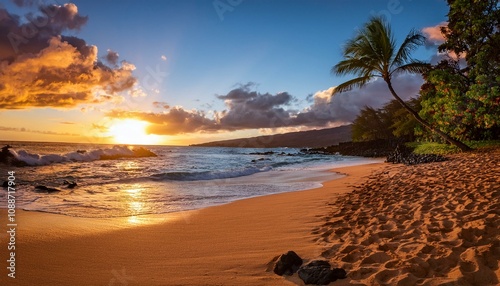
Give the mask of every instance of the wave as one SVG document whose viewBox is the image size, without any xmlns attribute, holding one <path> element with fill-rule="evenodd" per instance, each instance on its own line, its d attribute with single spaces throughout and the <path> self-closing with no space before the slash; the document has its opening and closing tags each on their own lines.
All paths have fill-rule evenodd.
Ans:
<svg viewBox="0 0 500 286">
<path fill-rule="evenodd" d="M 257 168 L 251 167 L 237 170 L 217 171 L 188 172 L 171 172 L 161 173 L 149 176 L 148 178 L 155 181 L 192 181 L 209 180 L 224 179 L 233 178 L 251 175 L 256 173 L 268 171 L 272 169 L 271 167 Z"/>
<path fill-rule="evenodd" d="M 64 154 L 39 154 L 31 153 L 25 150 L 21 150 L 17 151 L 13 150 L 9 150 L 9 151 L 13 157 L 13 159 L 31 166 L 37 166 L 48 165 L 56 163 L 75 162 L 87 162 L 99 160 L 105 160 L 125 158 L 152 157 L 156 157 L 156 154 L 142 147 L 136 148 L 130 148 L 126 146 L 113 146 L 112 148 L 98 149 L 89 151 L 83 150 L 79 150 Z"/>
</svg>

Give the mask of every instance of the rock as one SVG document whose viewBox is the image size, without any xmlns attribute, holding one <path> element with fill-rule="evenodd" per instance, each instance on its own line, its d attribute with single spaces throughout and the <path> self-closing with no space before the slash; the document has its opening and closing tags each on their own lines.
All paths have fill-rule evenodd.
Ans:
<svg viewBox="0 0 500 286">
<path fill-rule="evenodd" d="M 332 270 L 333 276 L 337 279 L 343 279 L 347 278 L 347 273 L 345 269 L 341 268 L 333 268 Z"/>
<path fill-rule="evenodd" d="M 272 151 L 268 151 L 266 152 L 254 152 L 248 154 L 250 155 L 272 155 L 276 153 Z"/>
<path fill-rule="evenodd" d="M 13 146 L 7 145 L 0 149 L 0 163 L 3 163 L 11 166 L 22 167 L 27 165 L 26 163 L 17 159 L 9 150 Z"/>
<path fill-rule="evenodd" d="M 293 251 L 289 251 L 285 254 L 282 254 L 278 259 L 273 270 L 275 274 L 282 276 L 285 275 L 292 275 L 299 269 L 303 262 L 301 258 Z"/>
<path fill-rule="evenodd" d="M 61 190 L 54 188 L 47 187 L 42 185 L 38 185 L 40 186 L 36 186 L 34 190 L 37 192 L 45 192 L 49 193 L 60 192 Z"/>
<path fill-rule="evenodd" d="M 132 150 L 134 153 L 136 157 L 157 157 L 157 154 L 156 154 L 149 150 L 143 147 L 138 147 L 140 148 L 135 148 Z"/>
<path fill-rule="evenodd" d="M 73 181 L 72 182 L 65 180 L 63 181 L 63 185 L 66 185 L 66 187 L 72 189 L 76 187 L 77 185 L 77 183 Z"/>
<path fill-rule="evenodd" d="M 303 280 L 305 284 L 326 285 L 337 280 L 346 278 L 347 273 L 344 269 L 338 268 L 331 269 L 331 266 L 328 261 L 320 260 L 315 260 L 301 267 L 298 271 L 299 277 Z"/>
<path fill-rule="evenodd" d="M 408 148 L 403 145 L 398 145 L 393 152 L 388 155 L 385 162 L 396 163 L 402 163 L 406 165 L 413 165 L 434 162 L 439 162 L 446 161 L 446 157 L 440 155 L 432 154 L 417 154 L 413 153 L 411 149 Z"/>
</svg>

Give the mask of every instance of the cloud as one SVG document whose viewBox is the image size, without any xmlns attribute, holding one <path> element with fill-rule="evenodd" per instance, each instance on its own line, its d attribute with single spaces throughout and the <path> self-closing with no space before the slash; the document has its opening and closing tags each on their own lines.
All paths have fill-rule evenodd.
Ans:
<svg viewBox="0 0 500 286">
<path fill-rule="evenodd" d="M 379 108 L 389 101 L 393 99 L 385 82 L 379 78 L 369 83 L 363 88 L 331 95 L 335 87 L 332 87 L 326 90 L 316 92 L 313 97 L 313 104 L 307 108 L 296 116 L 293 125 L 324 126 L 332 122 L 348 123 L 353 121 L 364 107 L 369 106 L 375 108 Z M 393 84 L 394 88 L 398 94 L 403 100 L 407 100 L 417 95 L 424 80 L 419 76 L 411 75 L 401 75 L 393 79 Z"/>
<path fill-rule="evenodd" d="M 116 52 L 109 49 L 108 48 L 107 53 L 104 58 L 105 58 L 106 61 L 112 65 L 115 66 L 118 64 L 119 54 Z"/>
<path fill-rule="evenodd" d="M 19 128 L 13 127 L 4 126 L 0 126 L 0 131 L 8 131 L 21 132 L 34 133 L 50 135 L 54 135 L 73 136 L 79 136 L 80 134 L 71 133 L 65 132 L 56 132 L 52 131 L 36 130 L 28 129 L 23 127 Z"/>
<path fill-rule="evenodd" d="M 159 113 L 135 111 L 126 111 L 114 110 L 107 113 L 107 116 L 113 118 L 133 118 L 143 120 L 151 123 L 147 130 L 148 134 L 174 135 L 177 134 L 201 132 L 214 132 L 220 130 L 221 128 L 214 119 L 209 119 L 203 111 L 191 110 L 193 111 L 186 110 L 180 107 L 173 107 L 167 112 Z"/>
<path fill-rule="evenodd" d="M 161 102 L 155 101 L 154 103 L 153 101 L 153 106 L 157 108 L 168 109 L 170 108 L 170 105 L 169 104 L 165 102 Z"/>
<path fill-rule="evenodd" d="M 422 32 L 426 37 L 426 41 L 425 45 L 428 47 L 435 47 L 441 44 L 445 41 L 445 38 L 441 31 L 441 28 L 446 27 L 447 27 L 448 23 L 446 22 L 442 22 L 434 26 L 426 27 L 422 28 Z"/>
<path fill-rule="evenodd" d="M 438 47 L 447 40 L 441 31 L 442 28 L 447 27 L 448 22 L 442 22 L 434 26 L 426 27 L 422 28 L 422 33 L 426 36 L 426 40 L 425 44 L 426 48 L 430 49 L 434 49 L 437 51 L 435 55 L 432 56 L 430 62 L 432 64 L 436 64 L 444 60 L 460 60 L 460 65 L 464 65 L 466 63 L 464 62 L 465 52 L 459 56 L 455 52 L 451 51 L 443 52 L 438 52 Z"/>
<path fill-rule="evenodd" d="M 288 123 L 283 122 L 289 120 L 291 113 L 282 107 L 291 103 L 294 98 L 289 94 L 284 92 L 273 95 L 268 93 L 262 94 L 250 90 L 250 86 L 246 85 L 236 89 L 231 90 L 227 95 L 218 95 L 217 98 L 224 100 L 228 110 L 217 113 L 220 125 L 227 129 L 242 129 L 265 128 L 275 127 L 276 124 L 281 125 Z"/>
<path fill-rule="evenodd" d="M 331 94 L 335 87 L 316 92 L 311 98 L 312 104 L 302 110 L 295 110 L 290 105 L 296 98 L 285 91 L 274 95 L 269 93 L 261 93 L 251 90 L 252 84 L 242 86 L 232 90 L 224 95 L 216 95 L 217 99 L 224 100 L 227 109 L 222 111 L 214 111 L 210 113 L 210 118 L 205 111 L 191 110 L 186 110 L 181 107 L 174 107 L 162 112 L 148 112 L 115 110 L 105 114 L 110 118 L 132 118 L 146 121 L 151 123 L 148 132 L 152 134 L 163 135 L 171 135 L 189 133 L 231 131 L 249 129 L 270 129 L 308 126 L 309 127 L 321 127 L 339 125 L 352 122 L 365 106 L 379 108 L 392 99 L 389 91 L 384 81 L 379 79 L 368 84 L 364 88 L 334 95 Z M 404 100 L 416 96 L 423 81 L 421 77 L 412 75 L 402 75 L 394 79 L 394 88 Z M 155 107 L 160 107 L 167 103 L 159 102 L 154 102 Z"/>
<path fill-rule="evenodd" d="M 34 5 L 36 1 L 34 0 L 13 0 L 11 1 L 19 7 L 33 6 Z"/>
<path fill-rule="evenodd" d="M 63 31 L 78 30 L 87 22 L 88 18 L 79 14 L 77 6 L 71 3 L 63 5 L 42 5 L 38 7 L 37 13 L 29 13 L 25 15 L 26 20 L 22 20 L 19 16 L 10 14 L 7 10 L 0 8 L 0 13 L 6 17 L 0 22 L 0 67 L 0 109 L 20 109 L 38 107 L 73 108 L 81 104 L 94 104 L 122 99 L 117 93 L 132 88 L 137 81 L 131 72 L 136 68 L 132 64 L 122 61 L 120 66 L 110 67 L 99 61 L 97 56 L 98 50 L 96 46 L 89 45 L 82 39 L 72 36 L 63 36 Z M 109 51 L 106 57 L 114 62 L 114 56 L 118 56 L 117 52 Z M 30 5 L 31 1 L 17 1 L 19 5 Z"/>
</svg>

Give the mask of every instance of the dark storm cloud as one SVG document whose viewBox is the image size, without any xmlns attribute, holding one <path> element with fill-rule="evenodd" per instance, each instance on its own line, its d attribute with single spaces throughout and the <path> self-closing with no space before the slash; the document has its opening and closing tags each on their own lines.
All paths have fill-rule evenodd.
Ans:
<svg viewBox="0 0 500 286">
<path fill-rule="evenodd" d="M 123 61 L 120 66 L 109 67 L 98 60 L 98 50 L 96 46 L 88 45 L 84 40 L 77 37 L 63 35 L 64 31 L 77 31 L 88 22 L 88 17 L 79 14 L 77 6 L 71 3 L 62 5 L 48 4 L 41 4 L 31 1 L 14 1 L 19 6 L 33 6 L 37 3 L 36 12 L 27 13 L 23 18 L 10 13 L 4 8 L 0 8 L 0 89 L 0 109 L 20 109 L 34 107 L 50 107 L 71 108 L 86 103 L 98 103 L 120 99 L 115 93 L 129 89 L 137 82 L 132 73 L 134 66 Z"/>
</svg>

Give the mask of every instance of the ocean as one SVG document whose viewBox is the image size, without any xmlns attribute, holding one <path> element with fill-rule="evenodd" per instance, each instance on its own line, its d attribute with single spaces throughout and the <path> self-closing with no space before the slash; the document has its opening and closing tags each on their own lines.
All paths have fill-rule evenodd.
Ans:
<svg viewBox="0 0 500 286">
<path fill-rule="evenodd" d="M 20 142 L 0 142 L 0 146 L 11 145 L 10 151 L 16 159 L 23 162 L 28 166 L 18 167 L 0 163 L 0 182 L 7 181 L 9 171 L 15 171 L 16 194 L 16 208 L 31 211 L 38 211 L 80 217 L 95 217 L 100 218 L 134 216 L 149 214 L 159 214 L 189 210 L 218 205 L 245 198 L 315 188 L 321 186 L 322 182 L 343 176 L 327 171 L 333 167 L 370 163 L 372 159 L 334 155 L 306 154 L 295 148 L 275 148 L 269 149 L 159 146 L 142 146 L 158 155 L 155 157 L 128 157 L 131 146 L 60 143 Z M 7 207 L 6 198 L 8 192 L 0 190 L 1 209 Z M 76 183 L 71 189 L 70 183 Z"/>
</svg>

